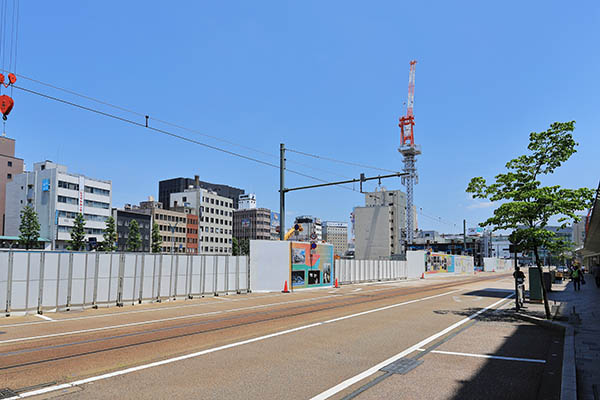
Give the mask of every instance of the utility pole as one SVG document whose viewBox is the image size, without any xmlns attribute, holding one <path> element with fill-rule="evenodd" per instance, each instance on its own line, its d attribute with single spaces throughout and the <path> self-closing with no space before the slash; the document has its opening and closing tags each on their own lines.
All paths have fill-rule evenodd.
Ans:
<svg viewBox="0 0 600 400">
<path fill-rule="evenodd" d="M 285 187 L 284 183 L 285 175 L 284 170 L 285 172 L 285 148 L 284 143 L 280 143 L 280 240 L 284 241 L 285 231 Z"/>
<path fill-rule="evenodd" d="M 464 251 L 465 255 L 468 255 L 467 248 L 466 230 L 466 219 L 463 219 L 463 235 Z"/>
</svg>

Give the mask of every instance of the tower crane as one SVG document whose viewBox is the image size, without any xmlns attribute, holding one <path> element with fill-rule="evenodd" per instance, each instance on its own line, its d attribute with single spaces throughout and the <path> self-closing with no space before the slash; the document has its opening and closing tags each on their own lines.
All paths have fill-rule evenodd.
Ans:
<svg viewBox="0 0 600 400">
<path fill-rule="evenodd" d="M 406 203 L 406 239 L 407 251 L 409 246 L 414 240 L 414 230 L 415 230 L 413 218 L 414 199 L 413 186 L 418 183 L 418 176 L 416 166 L 416 156 L 422 153 L 419 145 L 415 144 L 414 135 L 414 127 L 415 123 L 413 110 L 414 104 L 415 74 L 416 60 L 411 60 L 410 66 L 406 115 L 399 118 L 399 126 L 401 129 L 401 137 L 400 146 L 398 150 L 403 156 L 403 160 L 404 166 L 403 171 L 409 175 L 402 177 L 402 182 L 406 187 L 407 202 Z"/>
</svg>

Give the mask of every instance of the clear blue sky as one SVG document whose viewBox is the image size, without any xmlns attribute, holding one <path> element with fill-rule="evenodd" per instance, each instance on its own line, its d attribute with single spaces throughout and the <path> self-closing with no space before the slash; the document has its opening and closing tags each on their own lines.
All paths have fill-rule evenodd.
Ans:
<svg viewBox="0 0 600 400">
<path fill-rule="evenodd" d="M 491 214 L 494 207 L 469 199 L 464 191 L 471 176 L 489 177 L 504 170 L 505 161 L 524 152 L 529 132 L 546 129 L 551 122 L 577 120 L 575 138 L 580 144 L 579 150 L 551 181 L 569 187 L 597 187 L 599 178 L 600 72 L 600 5 L 597 1 L 413 2 L 375 2 L 341 1 L 185 3 L 105 1 L 57 2 L 21 2 L 18 73 L 73 90 L 272 154 L 257 153 L 183 131 L 177 133 L 277 164 L 280 141 L 294 149 L 400 171 L 398 117 L 405 112 L 409 61 L 417 58 L 415 106 L 416 140 L 424 151 L 418 159 L 420 178 L 414 202 L 432 219 L 419 214 L 419 228 L 461 232 L 463 217 L 471 227 Z M 15 91 L 15 105 L 6 127 L 8 135 L 17 139 L 17 153 L 28 165 L 47 158 L 67 165 L 71 171 L 113 181 L 113 204 L 136 203 L 158 193 L 158 180 L 183 176 L 236 186 L 257 194 L 259 206 L 278 210 L 278 170 L 246 161 L 27 94 Z M 347 220 L 354 206 L 363 205 L 363 195 L 346 190 L 330 188 L 288 194 L 288 220 L 299 214 L 313 214 L 325 220 Z M 329 180 L 379 173 L 289 154 L 290 168 Z M 21 79 L 19 85 L 87 104 L 92 104 Z M 288 186 L 311 184 L 312 180 L 287 174 Z M 388 189 L 403 189 L 398 178 L 383 182 Z M 310 169 L 291 162 L 295 161 L 334 173 Z M 142 121 L 140 117 L 118 113 Z"/>
</svg>

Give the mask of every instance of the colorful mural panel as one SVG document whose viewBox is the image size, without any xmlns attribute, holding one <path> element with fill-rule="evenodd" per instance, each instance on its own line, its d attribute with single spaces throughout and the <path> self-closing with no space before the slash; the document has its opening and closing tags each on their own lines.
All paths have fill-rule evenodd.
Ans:
<svg viewBox="0 0 600 400">
<path fill-rule="evenodd" d="M 293 288 L 303 288 L 325 286 L 332 286 L 333 252 L 333 246 L 326 244 L 317 244 L 316 249 L 311 250 L 310 243 L 296 242 L 292 242 L 291 253 L 291 280 Z"/>
</svg>

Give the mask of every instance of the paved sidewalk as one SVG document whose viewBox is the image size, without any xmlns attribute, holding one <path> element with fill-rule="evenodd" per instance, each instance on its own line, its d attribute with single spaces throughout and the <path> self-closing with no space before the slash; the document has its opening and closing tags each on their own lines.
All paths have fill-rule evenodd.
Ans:
<svg viewBox="0 0 600 400">
<path fill-rule="evenodd" d="M 581 286 L 581 290 L 576 292 L 572 282 L 562 286 L 562 290 L 558 287 L 550 294 L 549 298 L 563 303 L 561 315 L 568 318 L 568 324 L 574 327 L 575 353 L 577 376 L 577 384 L 578 400 L 600 400 L 600 288 L 596 287 L 593 276 L 587 273 L 585 276 L 586 284 Z"/>
</svg>

